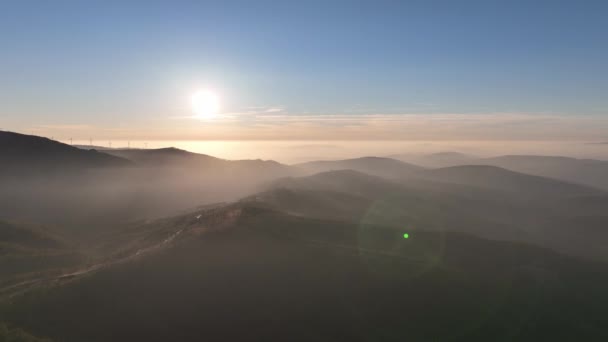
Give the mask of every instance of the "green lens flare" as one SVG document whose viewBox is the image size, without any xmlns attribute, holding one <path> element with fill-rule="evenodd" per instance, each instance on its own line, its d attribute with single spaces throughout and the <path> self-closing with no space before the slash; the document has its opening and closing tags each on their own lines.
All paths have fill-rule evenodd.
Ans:
<svg viewBox="0 0 608 342">
<path fill-rule="evenodd" d="M 404 239 L 408 239 L 409 238 L 409 234 L 408 233 L 404 233 L 403 236 Z"/>
</svg>

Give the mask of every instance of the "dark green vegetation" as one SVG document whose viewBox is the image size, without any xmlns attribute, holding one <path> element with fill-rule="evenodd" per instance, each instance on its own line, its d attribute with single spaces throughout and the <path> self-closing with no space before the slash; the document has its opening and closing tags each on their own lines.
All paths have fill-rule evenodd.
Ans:
<svg viewBox="0 0 608 342">
<path fill-rule="evenodd" d="M 176 149 L 83 151 L 41 138 L 20 136 L 28 145 L 51 144 L 43 154 L 30 152 L 10 165 L 31 165 L 70 155 L 78 161 L 82 152 L 90 158 L 127 161 L 111 167 L 77 161 L 69 172 L 35 173 L 0 177 L 0 320 L 0 341 L 40 341 L 31 335 L 50 337 L 54 342 L 171 341 L 608 341 L 608 293 L 608 251 L 608 193 L 598 188 L 508 170 L 494 166 L 472 165 L 427 169 L 390 159 L 372 157 L 289 166 L 270 161 L 229 161 Z M 432 162 L 449 164 L 474 158 L 457 154 L 431 155 Z"/>
<path fill-rule="evenodd" d="M 36 337 L 20 329 L 7 326 L 6 324 L 0 323 L 0 341 L 7 342 L 51 342 L 50 339 Z"/>
<path fill-rule="evenodd" d="M 48 233 L 41 230 L 0 221 L 0 297 L 4 296 L 4 291 L 13 291 L 12 285 L 20 283 L 26 283 L 44 276 L 60 274 L 72 268 L 80 266 L 84 261 L 84 257 L 66 242 L 59 239 Z"/>
<path fill-rule="evenodd" d="M 608 227 L 608 194 L 603 191 L 551 179 L 527 175 L 489 166 L 465 166 L 425 171 L 403 180 L 389 180 L 348 170 L 322 173 L 308 177 L 288 178 L 276 182 L 266 191 L 244 200 L 265 203 L 278 210 L 296 215 L 356 223 L 370 223 L 398 228 L 403 227 L 414 230 L 464 232 L 485 238 L 526 242 L 552 248 L 560 252 L 591 258 L 608 260 L 608 253 L 605 248 L 606 229 L 601 227 Z"/>
<path fill-rule="evenodd" d="M 494 242 L 456 233 L 415 232 L 406 240 L 402 238 L 402 231 L 369 225 L 356 225 L 291 216 L 259 207 L 240 204 L 198 212 L 149 224 L 141 229 L 150 240 L 165 238 L 163 247 L 59 285 L 42 288 L 12 300 L 3 310 L 4 318 L 33 332 L 62 341 L 272 340 L 383 341 L 507 341 L 572 340 L 601 341 L 608 338 L 604 311 L 608 298 L 604 290 L 608 284 L 608 270 L 604 264 L 576 261 L 536 247 L 508 242 Z"/>
</svg>

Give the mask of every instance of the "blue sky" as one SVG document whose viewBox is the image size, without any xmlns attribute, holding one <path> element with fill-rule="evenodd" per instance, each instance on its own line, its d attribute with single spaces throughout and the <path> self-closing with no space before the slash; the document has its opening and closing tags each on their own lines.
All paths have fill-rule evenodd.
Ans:
<svg viewBox="0 0 608 342">
<path fill-rule="evenodd" d="M 366 126 L 379 117 L 455 115 L 468 118 L 472 115 L 486 116 L 480 120 L 497 117 L 529 116 L 531 122 L 564 116 L 602 121 L 608 113 L 608 19 L 608 1 L 240 1 L 22 1 L 0 1 L 0 127 L 64 134 L 66 129 L 93 130 L 108 135 L 136 133 L 153 138 L 198 138 L 197 124 L 207 137 L 238 139 L 244 129 L 248 139 L 272 125 L 286 132 L 320 130 L 342 132 L 353 126 Z M 200 123 L 189 121 L 189 96 L 199 88 L 214 89 L 222 99 L 222 111 L 228 119 Z M 175 133 L 158 135 L 167 126 Z M 366 136 L 351 130 L 349 137 Z M 599 130 L 588 138 L 601 138 Z M 317 117 L 321 123 L 309 126 Z M 264 132 L 259 138 L 273 137 Z M 577 133 L 584 139 L 584 129 Z M 336 115 L 340 120 L 327 120 Z"/>
</svg>

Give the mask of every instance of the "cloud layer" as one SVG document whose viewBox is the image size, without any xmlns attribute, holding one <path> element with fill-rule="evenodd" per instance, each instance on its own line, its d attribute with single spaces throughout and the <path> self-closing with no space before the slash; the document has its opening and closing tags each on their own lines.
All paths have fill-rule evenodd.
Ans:
<svg viewBox="0 0 608 342">
<path fill-rule="evenodd" d="M 247 111 L 225 114 L 213 120 L 199 120 L 183 117 L 179 120 L 163 119 L 144 122 L 134 122 L 111 126 L 100 126 L 78 123 L 49 124 L 22 128 L 32 133 L 48 136 L 86 139 L 90 137 L 98 139 L 197 140 L 468 140 L 573 140 L 594 142 L 608 139 L 608 116 L 590 116 L 514 113 L 462 114 L 443 113 L 437 114 L 293 114 L 280 107 L 254 108 Z"/>
</svg>

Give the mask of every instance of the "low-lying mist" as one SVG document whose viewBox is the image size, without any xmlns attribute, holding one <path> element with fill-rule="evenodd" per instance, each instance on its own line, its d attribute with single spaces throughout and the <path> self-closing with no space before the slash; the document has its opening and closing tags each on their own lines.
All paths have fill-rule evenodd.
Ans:
<svg viewBox="0 0 608 342">
<path fill-rule="evenodd" d="M 0 132 L 0 283 L 0 320 L 37 335 L 65 341 L 201 340 L 249 340 L 252 329 L 230 329 L 233 322 L 246 327 L 253 322 L 266 328 L 253 334 L 258 341 L 275 338 L 308 340 L 341 332 L 343 341 L 357 340 L 360 318 L 373 327 L 365 336 L 382 338 L 372 332 L 390 329 L 400 341 L 414 332 L 424 341 L 451 339 L 455 333 L 467 341 L 489 341 L 503 327 L 518 327 L 514 340 L 537 341 L 547 337 L 580 337 L 586 340 L 607 325 L 599 314 L 605 303 L 608 215 L 608 161 L 545 155 L 596 152 L 605 145 L 531 143 L 527 145 L 488 143 L 449 143 L 351 142 L 239 142 L 230 156 L 205 149 L 195 153 L 176 148 L 110 149 L 71 146 L 40 137 Z M 455 328 L 437 330 L 434 322 Z M 562 327 L 548 335 L 545 326 Z M 567 312 L 570 324 L 563 324 L 563 312 Z M 312 327 L 310 335 L 299 333 Z"/>
<path fill-rule="evenodd" d="M 49 173 L 25 177 L 1 179 L 0 217 L 41 224 L 73 229 L 84 232 L 93 227 L 101 227 L 122 222 L 133 220 L 158 218 L 203 205 L 234 200 L 255 192 L 270 180 L 288 174 L 272 174 L 251 170 L 226 169 L 210 170 L 199 169 L 188 166 L 173 165 L 169 167 L 137 167 L 102 169 L 87 169 L 64 173 Z"/>
<path fill-rule="evenodd" d="M 564 141 L 540 140 L 519 140 L 501 141 L 497 140 L 473 141 L 461 140 L 457 141 L 443 140 L 385 140 L 308 140 L 304 141 L 292 140 L 276 140 L 272 141 L 256 140 L 234 140 L 226 141 L 204 140 L 197 141 L 177 140 L 133 141 L 120 141 L 112 141 L 112 146 L 126 149 L 129 146 L 139 148 L 146 146 L 150 149 L 174 147 L 192 152 L 205 154 L 230 160 L 255 159 L 275 160 L 287 164 L 298 163 L 316 160 L 342 159 L 366 156 L 385 156 L 406 154 L 413 155 L 422 155 L 441 152 L 454 151 L 480 157 L 488 157 L 500 155 L 520 154 L 531 155 L 555 155 L 579 158 L 588 158 L 608 160 L 608 145 L 593 141 L 568 140 Z M 90 142 L 82 140 L 73 142 L 84 147 L 88 146 Z"/>
</svg>

